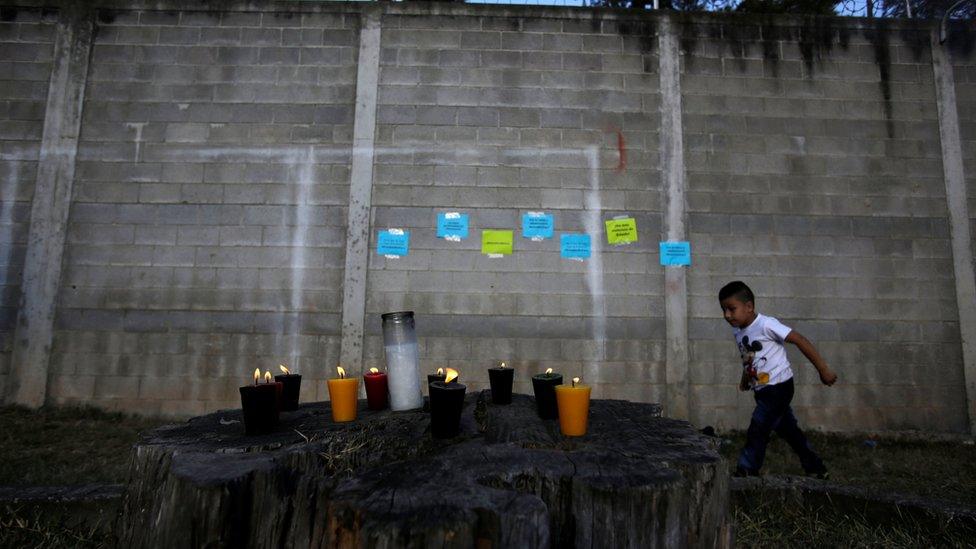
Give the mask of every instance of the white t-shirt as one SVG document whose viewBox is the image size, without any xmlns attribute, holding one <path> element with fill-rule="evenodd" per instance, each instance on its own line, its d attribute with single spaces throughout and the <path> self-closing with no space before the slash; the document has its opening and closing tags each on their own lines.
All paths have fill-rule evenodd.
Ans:
<svg viewBox="0 0 976 549">
<path fill-rule="evenodd" d="M 757 390 L 789 380 L 793 375 L 783 342 L 792 330 L 773 317 L 757 314 L 755 320 L 744 329 L 735 328 L 733 334 L 741 356 L 743 368 L 748 374 L 750 387 Z"/>
</svg>

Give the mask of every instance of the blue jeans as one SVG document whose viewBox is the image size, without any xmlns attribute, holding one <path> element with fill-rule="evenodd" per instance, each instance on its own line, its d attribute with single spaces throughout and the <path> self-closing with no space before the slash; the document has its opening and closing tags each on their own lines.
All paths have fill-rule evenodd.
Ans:
<svg viewBox="0 0 976 549">
<path fill-rule="evenodd" d="M 747 474 L 758 474 L 763 464 L 767 445 L 773 430 L 786 441 L 798 456 L 805 471 L 810 474 L 826 472 L 826 466 L 813 450 L 800 428 L 790 406 L 794 393 L 794 383 L 792 378 L 784 382 L 769 386 L 753 392 L 756 404 L 746 436 L 746 444 L 739 456 L 737 466 Z"/>
</svg>

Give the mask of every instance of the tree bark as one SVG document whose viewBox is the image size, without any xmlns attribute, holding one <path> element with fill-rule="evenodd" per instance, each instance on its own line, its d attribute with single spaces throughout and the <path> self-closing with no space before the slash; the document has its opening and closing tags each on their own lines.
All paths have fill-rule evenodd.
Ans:
<svg viewBox="0 0 976 549">
<path fill-rule="evenodd" d="M 133 547 L 626 547 L 729 546 L 729 474 L 710 439 L 693 430 L 688 423 L 660 417 L 660 405 L 608 400 L 592 401 L 588 435 L 574 439 L 561 436 L 557 422 L 538 419 L 532 397 L 515 394 L 511 406 L 493 406 L 486 391 L 466 399 L 460 437 L 445 441 L 430 438 L 426 412 L 370 412 L 362 401 L 356 422 L 333 424 L 328 403 L 310 403 L 293 412 L 283 413 L 281 427 L 271 435 L 244 437 L 239 410 L 223 411 L 152 431 L 136 446 L 118 530 L 120 546 Z"/>
</svg>

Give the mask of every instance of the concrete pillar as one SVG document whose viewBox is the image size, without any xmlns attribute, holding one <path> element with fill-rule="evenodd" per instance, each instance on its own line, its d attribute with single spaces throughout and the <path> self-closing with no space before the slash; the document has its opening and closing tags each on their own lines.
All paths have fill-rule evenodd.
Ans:
<svg viewBox="0 0 976 549">
<path fill-rule="evenodd" d="M 381 42 L 381 12 L 378 5 L 364 8 L 361 24 L 353 144 L 344 276 L 340 360 L 344 367 L 352 374 L 360 373 L 362 369 L 366 292 L 370 234 L 370 213 L 373 171 L 380 46 Z"/>
<path fill-rule="evenodd" d="M 7 387 L 7 401 L 32 407 L 43 406 L 46 397 L 48 369 L 74 174 L 76 156 L 93 33 L 92 11 L 65 1 L 58 23 L 41 146 L 32 204 L 28 241 L 10 372 Z"/>
<path fill-rule="evenodd" d="M 938 28 L 933 28 L 931 46 L 935 86 L 939 117 L 941 144 L 956 292 L 970 433 L 976 434 L 976 284 L 966 189 L 953 69 L 944 46 L 939 43 Z"/>
<path fill-rule="evenodd" d="M 665 209 L 663 222 L 664 238 L 669 241 L 686 241 L 687 201 L 683 141 L 679 40 L 676 29 L 669 16 L 663 16 L 659 28 L 659 68 L 661 101 L 660 160 L 663 183 Z M 668 416 L 685 419 L 690 419 L 690 409 L 688 331 L 688 305 L 686 268 L 682 266 L 666 266 L 665 271 L 666 391 L 665 410 Z"/>
</svg>

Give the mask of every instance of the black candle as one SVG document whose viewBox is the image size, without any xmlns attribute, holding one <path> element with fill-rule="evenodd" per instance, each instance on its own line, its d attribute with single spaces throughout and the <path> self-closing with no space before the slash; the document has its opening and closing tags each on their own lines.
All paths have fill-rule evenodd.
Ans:
<svg viewBox="0 0 976 549">
<path fill-rule="evenodd" d="M 563 378 L 561 374 L 553 373 L 551 368 L 544 374 L 539 374 L 532 377 L 533 388 L 539 417 L 543 419 L 554 419 L 558 418 L 558 409 L 556 400 L 554 387 L 563 383 Z"/>
<path fill-rule="evenodd" d="M 443 368 L 438 368 L 436 374 L 427 374 L 428 385 L 431 383 L 438 381 L 445 381 L 445 374 Z"/>
<path fill-rule="evenodd" d="M 463 408 L 466 386 L 456 382 L 456 378 L 450 374 L 454 371 L 449 369 L 447 379 L 453 381 L 434 381 L 429 386 L 429 402 L 431 417 L 431 435 L 435 438 L 453 438 L 459 434 L 461 412 Z"/>
<path fill-rule="evenodd" d="M 285 411 L 298 410 L 301 382 L 302 376 L 298 374 L 292 374 L 283 364 L 278 366 L 282 370 L 283 374 L 275 375 L 275 381 L 282 384 L 281 393 L 280 410 Z"/>
<path fill-rule="evenodd" d="M 245 431 L 246 435 L 253 435 L 269 433 L 274 430 L 278 422 L 278 384 L 272 383 L 270 373 L 266 377 L 266 383 L 259 383 L 260 377 L 260 371 L 255 369 L 255 384 L 240 387 L 240 391 Z"/>
<path fill-rule="evenodd" d="M 507 368 L 503 361 L 500 366 L 496 368 L 489 368 L 488 371 L 492 398 L 492 402 L 496 404 L 510 404 L 511 400 L 514 372 L 513 368 Z"/>
</svg>

